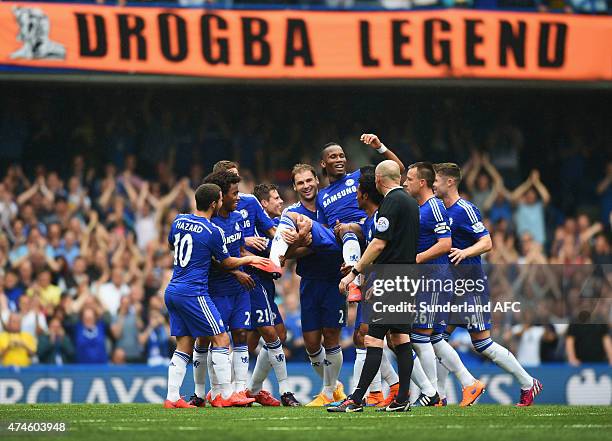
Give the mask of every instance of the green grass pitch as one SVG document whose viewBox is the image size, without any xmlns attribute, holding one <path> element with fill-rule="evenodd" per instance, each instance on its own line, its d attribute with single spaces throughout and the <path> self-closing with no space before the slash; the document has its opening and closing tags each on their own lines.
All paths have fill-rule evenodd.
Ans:
<svg viewBox="0 0 612 441">
<path fill-rule="evenodd" d="M 384 441 L 401 440 L 452 441 L 485 439 L 489 441 L 542 440 L 603 441 L 612 440 L 612 407 L 586 406 L 538 405 L 528 408 L 495 405 L 478 405 L 468 408 L 453 406 L 442 408 L 413 408 L 409 414 L 378 414 L 371 408 L 360 414 L 330 414 L 321 408 L 240 408 L 218 409 L 208 407 L 197 409 L 163 409 L 161 405 L 139 404 L 40 404 L 36 405 L 0 405 L 0 440 L 44 439 L 101 441 L 178 440 L 247 440 L 251 441 L 298 440 L 380 440 Z M 62 434 L 22 433 L 14 434 L 7 431 L 7 424 L 12 421 L 65 422 L 68 430 Z"/>
</svg>

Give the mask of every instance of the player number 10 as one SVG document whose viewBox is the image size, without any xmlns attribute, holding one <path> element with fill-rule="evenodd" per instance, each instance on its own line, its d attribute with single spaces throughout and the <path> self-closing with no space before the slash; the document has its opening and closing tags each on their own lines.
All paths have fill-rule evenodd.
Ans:
<svg viewBox="0 0 612 441">
<path fill-rule="evenodd" d="M 193 248 L 193 241 L 190 234 L 185 234 L 181 240 L 180 233 L 176 233 L 174 237 L 174 265 L 178 264 L 182 267 L 186 267 L 190 260 Z"/>
</svg>

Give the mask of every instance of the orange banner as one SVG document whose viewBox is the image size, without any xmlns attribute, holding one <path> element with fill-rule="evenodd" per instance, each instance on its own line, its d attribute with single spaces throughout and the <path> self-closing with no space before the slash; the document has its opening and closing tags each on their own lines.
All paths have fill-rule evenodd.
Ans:
<svg viewBox="0 0 612 441">
<path fill-rule="evenodd" d="M 124 72 L 240 78 L 352 79 L 417 78 L 487 78 L 565 80 L 612 80 L 612 17 L 453 10 L 400 12 L 255 11 L 185 9 L 1 2 L 0 7 L 0 64 Z"/>
</svg>

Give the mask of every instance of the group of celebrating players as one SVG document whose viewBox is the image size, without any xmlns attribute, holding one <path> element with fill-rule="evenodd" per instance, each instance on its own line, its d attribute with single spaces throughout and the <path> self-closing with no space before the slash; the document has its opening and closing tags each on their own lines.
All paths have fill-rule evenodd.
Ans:
<svg viewBox="0 0 612 441">
<path fill-rule="evenodd" d="M 461 173 L 457 164 L 418 162 L 405 169 L 400 159 L 373 134 L 363 134 L 360 140 L 385 158 L 377 167 L 367 166 L 348 174 L 346 154 L 338 143 L 329 143 L 322 149 L 320 166 L 330 185 L 319 190 L 318 174 L 310 164 L 295 164 L 291 181 L 300 201 L 284 209 L 275 184 L 257 184 L 254 195 L 239 193 L 240 174 L 237 163 L 220 160 L 195 192 L 195 208 L 192 214 L 180 214 L 173 221 L 168 239 L 174 254 L 174 273 L 165 293 L 172 334 L 178 343 L 168 369 L 168 394 L 163 407 L 174 408 L 203 407 L 207 401 L 214 407 L 247 406 L 255 402 L 265 406 L 300 406 L 287 382 L 287 367 L 282 345 L 287 334 L 275 300 L 274 280 L 279 277 L 286 259 L 295 259 L 300 282 L 301 321 L 304 342 L 312 367 L 324 382 L 321 392 L 305 406 L 327 406 L 329 411 L 358 412 L 366 405 L 378 406 L 382 411 L 407 411 L 412 406 L 446 406 L 445 385 L 448 373 L 452 371 L 463 387 L 461 406 L 473 405 L 486 386 L 472 376 L 448 341 L 454 328 L 442 314 L 422 314 L 411 326 L 409 343 L 396 356 L 412 358 L 410 378 L 421 392 L 412 403 L 400 387 L 400 378 L 383 352 L 379 369 L 366 390 L 357 390 L 347 398 L 338 379 L 344 358 L 339 343 L 341 330 L 347 323 L 347 302 L 361 302 L 361 277 L 355 267 L 367 261 L 377 243 L 373 238 L 389 229 L 388 219 L 376 215 L 384 195 L 380 192 L 380 180 L 387 176 L 398 185 L 405 172 L 404 190 L 418 202 L 420 215 L 416 264 L 481 264 L 481 255 L 491 249 L 491 239 L 477 207 L 458 195 Z M 490 339 L 491 315 L 479 312 L 466 325 L 476 350 L 515 377 L 522 388 L 518 406 L 530 406 L 543 386 L 523 369 L 511 352 Z M 362 319 L 362 303 L 359 304 L 354 336 L 356 355 L 354 377 L 360 379 L 368 350 L 368 323 Z M 188 403 L 180 396 L 180 390 L 190 359 L 193 363 L 195 390 Z M 261 388 L 271 369 L 275 372 L 280 394 L 280 401 Z M 262 339 L 263 343 L 250 380 L 248 376 L 249 357 Z M 424 301 L 436 304 L 443 301 L 430 295 Z M 382 380 L 390 387 L 386 398 L 382 391 Z M 205 393 L 207 373 L 212 389 Z"/>
</svg>

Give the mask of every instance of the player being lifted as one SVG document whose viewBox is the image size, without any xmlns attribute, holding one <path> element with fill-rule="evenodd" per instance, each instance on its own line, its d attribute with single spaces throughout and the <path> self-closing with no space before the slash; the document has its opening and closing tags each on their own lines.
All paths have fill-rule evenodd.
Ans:
<svg viewBox="0 0 612 441">
<path fill-rule="evenodd" d="M 287 332 L 275 300 L 275 285 L 272 275 L 257 269 L 246 268 L 255 282 L 255 287 L 250 291 L 252 324 L 254 331 L 249 334 L 249 349 L 252 353 L 258 344 L 260 336 L 264 339 L 264 345 L 258 354 L 255 366 L 247 390 L 247 396 L 255 398 L 256 402 L 265 406 L 277 406 L 281 405 L 294 407 L 300 405 L 289 388 L 287 376 L 287 367 L 282 344 L 285 340 Z M 254 194 L 271 220 L 277 225 L 281 215 L 283 201 L 279 195 L 277 186 L 273 184 L 260 184 L 255 187 Z M 271 368 L 273 368 L 278 381 L 281 400 L 275 399 L 269 392 L 262 389 L 263 383 L 268 376 Z M 255 251 L 256 254 L 267 256 L 270 250 L 270 240 L 266 239 L 267 245 L 264 251 Z M 259 235 L 256 228 L 254 234 Z"/>
<path fill-rule="evenodd" d="M 407 192 L 413 196 L 419 204 L 420 222 L 417 263 L 431 265 L 428 269 L 428 276 L 444 280 L 452 277 L 448 267 L 450 263 L 448 255 L 452 245 L 450 224 L 446 210 L 442 201 L 434 196 L 433 187 L 435 176 L 433 165 L 428 162 L 418 162 L 409 166 L 404 186 Z M 448 313 L 424 311 L 417 315 L 410 337 L 425 372 L 431 383 L 437 387 L 437 356 L 443 364 L 455 367 L 456 363 L 446 361 L 450 357 L 456 361 L 459 357 L 455 350 L 445 341 L 440 333 L 432 334 L 435 325 L 448 323 Z M 476 380 L 461 363 L 462 369 L 453 371 L 463 386 L 463 397 L 460 406 L 472 405 L 484 391 L 484 384 Z M 450 302 L 452 298 L 442 293 L 433 293 L 421 292 L 417 297 L 417 305 L 424 303 L 433 306 L 441 306 Z M 438 393 L 430 395 L 424 391 L 415 404 L 419 405 L 434 406 L 441 402 Z"/>
<path fill-rule="evenodd" d="M 319 191 L 316 201 L 317 221 L 324 225 L 332 227 L 338 223 L 345 223 L 358 222 L 366 217 L 365 212 L 358 207 L 356 195 L 358 181 L 361 173 L 359 169 L 351 173 L 347 173 L 346 168 L 347 159 L 341 146 L 332 142 L 325 145 L 321 153 L 320 165 L 329 181 L 329 185 Z M 352 267 L 361 257 L 361 248 L 357 236 L 352 232 L 347 232 L 342 238 L 342 252 L 344 263 L 347 267 Z M 401 174 L 405 169 L 400 159 L 373 134 L 362 134 L 360 140 L 374 149 L 387 160 L 391 160 L 398 164 Z M 349 301 L 362 299 L 357 280 L 349 286 Z"/>
<path fill-rule="evenodd" d="M 220 314 L 209 295 L 208 284 L 209 272 L 212 258 L 216 259 L 222 269 L 231 270 L 250 264 L 266 264 L 267 259 L 255 256 L 231 257 L 224 242 L 223 232 L 210 221 L 216 214 L 222 205 L 221 190 L 219 186 L 212 184 L 203 184 L 195 191 L 195 210 L 193 214 L 179 214 L 173 222 L 168 237 L 170 248 L 174 250 L 174 269 L 172 278 L 165 291 L 165 302 L 169 313 L 171 334 L 176 337 L 177 345 L 168 369 L 168 393 L 163 407 L 170 408 L 181 408 L 196 407 L 185 402 L 180 395 L 180 390 L 194 346 L 195 338 L 199 339 L 202 347 L 209 347 L 219 388 L 218 394 L 213 397 L 213 402 L 220 406 L 232 406 L 231 364 L 229 357 L 229 338 Z M 205 368 L 206 360 L 194 357 L 194 368 Z"/>
<path fill-rule="evenodd" d="M 459 165 L 452 163 L 441 163 L 434 166 L 436 174 L 434 188 L 436 196 L 442 199 L 446 208 L 451 227 L 452 239 L 452 248 L 449 256 L 452 263 L 456 265 L 471 265 L 475 267 L 476 271 L 484 277 L 484 272 L 481 268 L 481 255 L 489 251 L 492 247 L 492 242 L 488 231 L 482 222 L 482 218 L 479 210 L 475 205 L 459 196 L 458 188 L 461 181 L 461 171 Z M 491 317 L 489 312 L 482 311 L 470 318 L 469 323 L 461 326 L 465 326 L 470 334 L 475 350 L 515 377 L 519 383 L 521 390 L 518 406 L 528 406 L 532 404 L 536 395 L 542 390 L 541 382 L 531 377 L 519 363 L 511 352 L 497 343 L 492 341 L 490 332 L 491 324 Z M 456 326 L 454 324 L 436 331 L 444 332 L 444 336 L 447 340 Z M 479 304 L 483 301 L 489 301 L 486 295 L 483 299 L 472 296 L 465 300 Z M 463 366 L 448 366 L 451 371 L 456 372 Z M 457 356 L 454 363 L 462 363 Z M 446 358 L 447 362 L 452 359 Z"/>
<path fill-rule="evenodd" d="M 342 261 L 341 250 L 331 230 L 315 222 L 316 226 L 311 233 L 312 245 L 307 247 L 306 228 L 301 228 L 302 236 L 298 238 L 296 231 L 300 231 L 298 221 L 307 219 L 311 222 L 316 219 L 315 199 L 317 195 L 319 182 L 313 167 L 307 164 L 296 164 L 292 171 L 292 180 L 294 189 L 298 194 L 299 202 L 287 208 L 281 217 L 277 233 L 273 241 L 270 254 L 272 261 L 279 265 L 281 256 L 297 259 L 296 273 L 301 277 L 300 286 L 301 321 L 304 344 L 313 368 L 323 380 L 323 388 L 320 394 L 306 406 L 322 406 L 345 398 L 343 387 L 338 378 L 342 364 L 342 351 L 339 344 L 340 332 L 346 321 L 346 299 L 339 294 L 337 286 L 341 277 L 340 268 Z M 294 245 L 288 254 L 289 244 Z"/>
</svg>

